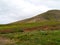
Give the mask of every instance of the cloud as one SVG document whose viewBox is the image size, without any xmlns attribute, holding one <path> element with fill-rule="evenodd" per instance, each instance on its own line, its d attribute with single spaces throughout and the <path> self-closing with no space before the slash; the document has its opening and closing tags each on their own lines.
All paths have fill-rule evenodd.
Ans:
<svg viewBox="0 0 60 45">
<path fill-rule="evenodd" d="M 60 1 L 58 0 L 59 1 L 53 0 L 46 0 L 48 1 L 44 0 L 0 0 L 0 20 L 1 18 L 0 23 L 3 24 L 13 22 L 19 20 L 26 19 L 24 18 L 29 18 L 36 15 L 37 14 L 44 12 L 51 9 L 60 9 L 60 7 L 58 6 L 60 3 Z"/>
<path fill-rule="evenodd" d="M 35 5 L 44 5 L 47 6 L 48 8 L 52 8 L 52 9 L 60 9 L 59 3 L 60 4 L 60 0 L 29 0 L 31 3 L 34 3 Z M 28 0 L 27 0 L 28 1 Z"/>
</svg>

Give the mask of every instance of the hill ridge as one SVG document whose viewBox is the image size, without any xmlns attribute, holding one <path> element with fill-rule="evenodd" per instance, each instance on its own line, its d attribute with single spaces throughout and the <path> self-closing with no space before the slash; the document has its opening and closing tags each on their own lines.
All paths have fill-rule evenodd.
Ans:
<svg viewBox="0 0 60 45">
<path fill-rule="evenodd" d="M 41 14 L 39 14 L 33 17 L 19 21 L 13 23 L 29 23 L 38 22 L 51 21 L 60 21 L 60 10 L 48 10 L 48 11 Z"/>
</svg>

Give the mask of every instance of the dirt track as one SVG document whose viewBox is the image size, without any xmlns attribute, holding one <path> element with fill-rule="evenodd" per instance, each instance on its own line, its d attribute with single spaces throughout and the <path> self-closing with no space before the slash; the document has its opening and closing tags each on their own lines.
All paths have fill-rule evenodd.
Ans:
<svg viewBox="0 0 60 45">
<path fill-rule="evenodd" d="M 13 45 L 14 43 L 15 42 L 11 40 L 3 37 L 0 37 L 0 45 Z"/>
</svg>

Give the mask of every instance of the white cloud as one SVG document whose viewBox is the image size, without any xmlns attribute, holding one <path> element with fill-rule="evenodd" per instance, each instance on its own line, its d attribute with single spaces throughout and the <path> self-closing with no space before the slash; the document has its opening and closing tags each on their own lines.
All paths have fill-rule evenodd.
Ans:
<svg viewBox="0 0 60 45">
<path fill-rule="evenodd" d="M 0 0 L 0 20 L 1 18 L 0 23 L 7 23 L 14 22 L 14 21 L 23 19 L 31 17 L 36 15 L 36 14 L 44 12 L 51 9 L 60 9 L 60 7 L 57 5 L 60 4 L 60 1 L 58 0 L 59 1 L 53 0 L 46 0 L 48 1 L 44 0 Z"/>
</svg>

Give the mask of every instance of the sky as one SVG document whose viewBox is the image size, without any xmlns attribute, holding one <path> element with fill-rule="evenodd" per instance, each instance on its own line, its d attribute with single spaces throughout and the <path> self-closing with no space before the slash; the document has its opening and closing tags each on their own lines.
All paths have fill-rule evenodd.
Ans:
<svg viewBox="0 0 60 45">
<path fill-rule="evenodd" d="M 21 20 L 35 16 L 38 14 L 40 14 L 49 10 L 57 9 L 60 10 L 60 5 L 59 7 L 60 3 L 60 0 L 0 0 L 0 24 L 6 24 L 17 21 Z"/>
</svg>

